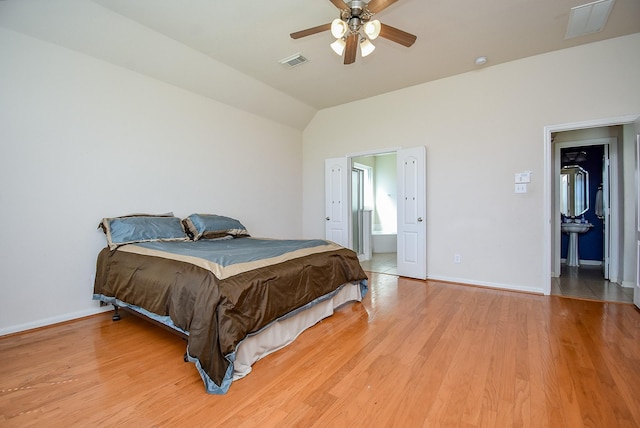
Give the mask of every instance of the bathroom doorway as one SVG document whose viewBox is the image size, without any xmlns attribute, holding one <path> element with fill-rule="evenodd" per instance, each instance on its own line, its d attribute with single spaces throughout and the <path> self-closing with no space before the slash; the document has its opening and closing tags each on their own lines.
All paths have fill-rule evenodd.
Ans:
<svg viewBox="0 0 640 428">
<path fill-rule="evenodd" d="M 559 203 L 558 208 L 561 224 L 560 245 L 557 250 L 554 271 L 560 271 L 558 266 L 565 265 L 569 267 L 598 266 L 604 279 L 610 279 L 610 248 L 617 245 L 617 237 L 611 237 L 610 199 L 610 149 L 616 153 L 617 137 L 563 141 L 572 137 L 574 133 L 559 133 L 554 135 L 556 166 L 555 178 L 557 182 L 554 187 L 559 189 Z M 584 225 L 580 233 L 569 234 L 563 226 L 572 227 L 576 224 Z M 576 177 L 581 180 L 570 180 L 575 175 L 567 172 L 581 171 Z M 613 173 L 617 175 L 617 169 L 614 164 Z M 579 204 L 579 209 L 576 213 L 575 206 Z M 617 181 L 614 185 L 617 189 Z"/>
<path fill-rule="evenodd" d="M 357 253 L 365 270 L 378 273 L 397 274 L 397 171 L 396 164 L 397 156 L 394 152 L 355 156 L 351 157 L 352 177 L 351 181 L 353 246 Z"/>
<path fill-rule="evenodd" d="M 635 215 L 630 213 L 635 204 L 635 197 L 627 198 L 628 190 L 635 191 L 635 153 L 632 118 L 622 118 L 581 124 L 547 127 L 545 168 L 547 181 L 546 188 L 548 207 L 550 215 L 548 230 L 549 256 L 549 294 L 555 294 L 606 301 L 632 302 L 633 296 L 636 248 L 625 240 L 625 231 L 635 228 Z M 589 188 L 584 192 L 587 205 L 584 213 L 561 214 L 561 167 L 570 165 L 589 171 Z M 571 227 L 562 227 L 565 222 L 583 223 L 584 227 L 578 227 L 581 231 L 577 238 L 579 258 L 577 264 L 567 263 Z"/>
<path fill-rule="evenodd" d="M 358 233 L 364 235 L 363 248 L 360 257 L 367 252 L 367 236 L 370 237 L 370 249 L 372 253 L 395 254 L 396 262 L 394 268 L 397 275 L 419 279 L 426 279 L 426 248 L 426 149 L 423 145 L 414 147 L 355 154 L 349 154 L 342 158 L 325 159 L 325 235 L 327 239 L 352 249 L 354 237 L 351 198 L 354 191 L 365 194 L 364 211 L 367 211 L 366 191 L 354 190 L 351 186 L 354 162 L 371 167 L 373 201 L 371 207 L 371 227 L 366 227 L 366 220 L 360 223 L 362 228 Z"/>
</svg>

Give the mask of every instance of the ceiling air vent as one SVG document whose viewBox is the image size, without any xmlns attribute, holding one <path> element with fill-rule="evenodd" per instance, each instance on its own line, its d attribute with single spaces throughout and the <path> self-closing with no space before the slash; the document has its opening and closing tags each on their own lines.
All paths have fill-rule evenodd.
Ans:
<svg viewBox="0 0 640 428">
<path fill-rule="evenodd" d="M 615 0 L 598 0 L 593 2 L 571 8 L 568 26 L 565 39 L 573 38 L 601 31 L 604 27 Z"/>
<path fill-rule="evenodd" d="M 286 68 L 291 68 L 305 63 L 309 60 L 303 56 L 299 53 L 296 54 L 281 60 L 278 62 L 281 64 Z"/>
</svg>

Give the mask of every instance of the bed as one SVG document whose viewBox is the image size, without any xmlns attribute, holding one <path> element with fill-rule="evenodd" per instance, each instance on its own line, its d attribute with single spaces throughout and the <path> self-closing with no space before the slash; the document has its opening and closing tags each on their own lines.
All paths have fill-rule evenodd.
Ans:
<svg viewBox="0 0 640 428">
<path fill-rule="evenodd" d="M 248 374 L 255 361 L 287 345 L 303 331 L 331 314 L 336 307 L 352 301 L 361 301 L 367 291 L 367 279 L 354 252 L 329 241 L 252 238 L 240 222 L 228 217 L 205 214 L 194 214 L 182 220 L 169 214 L 162 216 L 138 215 L 103 219 L 100 226 L 106 233 L 108 246 L 98 254 L 93 298 L 116 307 L 124 307 L 182 334 L 187 340 L 185 359 L 195 364 L 208 393 L 225 394 L 232 382 Z"/>
</svg>

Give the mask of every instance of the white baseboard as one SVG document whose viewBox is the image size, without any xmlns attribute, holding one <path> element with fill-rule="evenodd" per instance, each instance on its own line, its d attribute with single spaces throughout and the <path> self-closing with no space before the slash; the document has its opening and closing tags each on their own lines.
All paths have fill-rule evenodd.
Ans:
<svg viewBox="0 0 640 428">
<path fill-rule="evenodd" d="M 428 275 L 426 279 L 457 283 L 469 285 L 480 286 L 489 288 L 506 290 L 511 291 L 516 291 L 539 294 L 544 294 L 544 290 L 540 288 L 521 286 L 483 281 L 479 281 L 462 278 L 455 278 L 442 276 Z"/>
<path fill-rule="evenodd" d="M 1 336 L 47 326 L 72 320 L 112 310 L 112 306 L 97 307 L 75 312 L 42 319 L 22 324 L 20 324 L 3 328 L 0 328 L 0 336 Z"/>
<path fill-rule="evenodd" d="M 624 288 L 633 288 L 635 287 L 635 283 L 632 281 L 622 281 L 621 286 Z"/>
<path fill-rule="evenodd" d="M 603 262 L 602 261 L 594 260 L 580 260 L 580 264 L 582 265 L 589 266 L 602 266 L 603 264 Z"/>
<path fill-rule="evenodd" d="M 603 262 L 598 260 L 581 260 L 583 259 L 579 260 L 580 265 L 593 266 L 602 266 L 603 264 Z M 561 262 L 562 264 L 566 264 L 566 259 L 561 259 Z"/>
</svg>

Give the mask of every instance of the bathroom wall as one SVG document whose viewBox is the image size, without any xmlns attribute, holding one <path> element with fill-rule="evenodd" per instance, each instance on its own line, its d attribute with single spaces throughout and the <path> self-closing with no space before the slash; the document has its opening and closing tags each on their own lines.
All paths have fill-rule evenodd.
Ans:
<svg viewBox="0 0 640 428">
<path fill-rule="evenodd" d="M 380 155 L 375 156 L 374 183 L 375 207 L 373 221 L 373 229 L 377 231 L 393 234 L 397 233 L 397 176 L 396 153 Z"/>
</svg>

